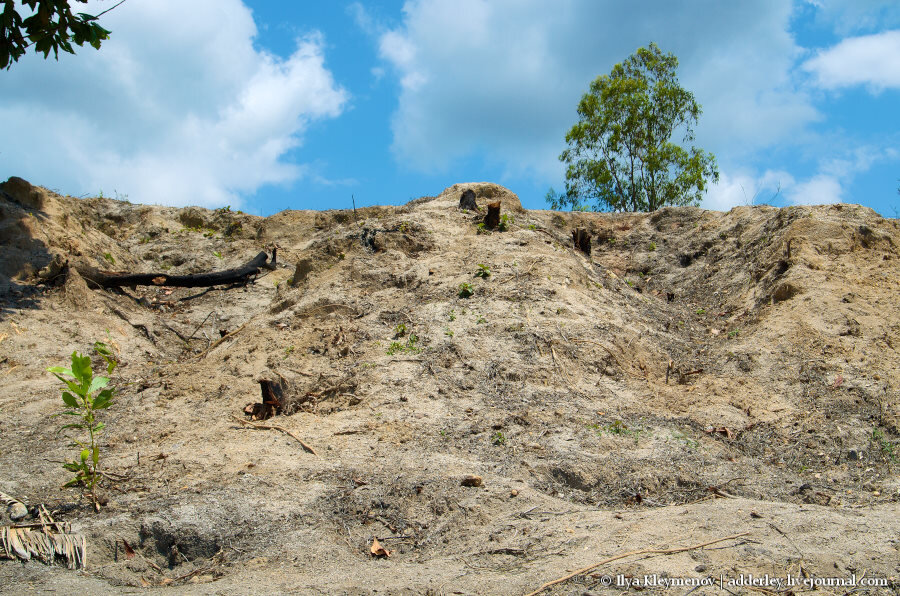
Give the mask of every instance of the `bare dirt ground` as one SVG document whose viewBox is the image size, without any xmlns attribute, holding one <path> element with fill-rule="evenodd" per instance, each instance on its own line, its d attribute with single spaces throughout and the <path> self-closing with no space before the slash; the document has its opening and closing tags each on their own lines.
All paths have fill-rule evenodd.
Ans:
<svg viewBox="0 0 900 596">
<path fill-rule="evenodd" d="M 628 555 L 545 589 L 544 594 L 623 593 L 623 582 L 650 576 L 715 580 L 693 594 L 803 593 L 809 587 L 758 583 L 762 578 L 879 579 L 881 586 L 818 587 L 819 594 L 898 594 L 900 584 L 900 224 L 859 206 L 741 207 L 726 213 L 672 207 L 650 214 L 561 213 L 523 210 L 515 194 L 493 183 L 461 184 L 402 206 L 325 212 L 287 211 L 264 219 L 235 212 L 141 206 L 99 198 L 78 200 L 10 179 L 0 202 L 0 491 L 52 510 L 88 540 L 87 570 L 0 559 L 0 592 L 126 593 L 231 594 L 526 594 L 572 572 L 630 551 L 679 549 L 734 536 L 701 549 Z M 79 488 L 60 489 L 69 476 L 60 463 L 73 457 L 70 432 L 61 432 L 59 383 L 44 369 L 68 364 L 72 351 L 87 352 L 98 339 L 111 345 L 122 365 L 111 375 L 117 400 L 103 415 L 102 466 L 117 479 L 103 482 L 99 514 Z M 235 267 L 277 244 L 279 266 L 246 286 L 205 289 L 150 287 L 98 290 L 62 264 L 138 272 L 195 273 Z M 266 422 L 288 429 L 316 451 L 315 456 L 282 431 L 248 428 L 237 421 L 246 405 L 260 401 L 260 378 L 291 382 L 290 410 Z M 480 207 L 495 199 L 512 219 L 506 232 L 478 233 L 482 214 L 456 208 L 463 189 L 474 189 Z M 574 251 L 571 233 L 577 226 L 593 231 L 593 254 Z M 656 586 L 640 592 L 687 594 L 693 586 L 666 589 Z M 392 554 L 373 556 L 373 538 Z M 480 476 L 481 486 L 464 486 L 467 475 Z"/>
</svg>

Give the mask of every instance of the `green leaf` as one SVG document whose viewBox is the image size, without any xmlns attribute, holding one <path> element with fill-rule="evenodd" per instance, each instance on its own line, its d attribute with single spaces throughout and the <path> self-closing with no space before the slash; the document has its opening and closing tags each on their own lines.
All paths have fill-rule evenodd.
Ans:
<svg viewBox="0 0 900 596">
<path fill-rule="evenodd" d="M 80 454 L 80 458 L 82 462 L 86 462 L 90 455 L 90 453 L 88 449 L 83 449 Z"/>
<path fill-rule="evenodd" d="M 95 351 L 99 354 L 103 356 L 112 356 L 113 354 L 111 350 L 108 345 L 100 341 L 96 341 L 93 346 Z"/>
<path fill-rule="evenodd" d="M 63 392 L 62 397 L 63 400 L 66 405 L 73 408 L 78 408 L 79 406 L 77 399 L 69 392 Z"/>
<path fill-rule="evenodd" d="M 59 378 L 59 374 L 63 374 L 74 377 L 74 373 L 69 369 L 62 367 L 51 367 L 46 369 L 47 371 L 52 373 Z M 63 380 L 65 379 L 60 379 Z"/>
<path fill-rule="evenodd" d="M 106 425 L 102 422 L 101 422 L 99 423 L 98 423 L 94 426 L 93 431 L 94 433 L 98 433 L 104 429 Z"/>
<path fill-rule="evenodd" d="M 64 411 L 62 412 L 56 413 L 51 415 L 51 418 L 56 417 L 63 415 L 77 416 L 80 417 L 81 413 L 80 412 L 68 411 Z M 57 435 L 62 429 L 62 428 L 57 431 Z"/>
<path fill-rule="evenodd" d="M 88 393 L 91 394 L 107 386 L 109 382 L 109 378 L 105 377 L 94 377 L 89 388 Z"/>
<path fill-rule="evenodd" d="M 96 446 L 93 447 L 92 459 L 94 467 L 96 468 L 98 464 L 99 460 L 99 448 Z"/>
<path fill-rule="evenodd" d="M 79 356 L 76 351 L 71 355 L 73 376 L 84 384 L 88 384 L 92 377 L 91 361 L 89 356 Z"/>
<path fill-rule="evenodd" d="M 82 385 L 66 379 L 59 377 L 75 395 L 82 397 L 86 395 L 85 387 Z"/>
<path fill-rule="evenodd" d="M 74 478 L 63 485 L 64 488 L 75 486 L 81 483 L 83 479 L 82 476 L 76 476 L 78 477 Z"/>
<path fill-rule="evenodd" d="M 99 393 L 94 400 L 93 407 L 95 409 L 104 409 L 109 407 L 113 398 L 113 394 L 111 390 L 106 389 Z"/>
<path fill-rule="evenodd" d="M 80 424 L 70 424 L 62 426 L 60 430 L 69 429 L 69 428 L 82 429 L 87 429 L 88 427 L 87 425 L 78 423 Z"/>
</svg>

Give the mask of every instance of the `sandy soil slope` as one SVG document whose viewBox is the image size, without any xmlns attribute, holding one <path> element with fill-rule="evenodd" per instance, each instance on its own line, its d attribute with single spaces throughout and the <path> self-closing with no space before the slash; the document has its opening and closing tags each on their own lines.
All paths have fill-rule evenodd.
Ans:
<svg viewBox="0 0 900 596">
<path fill-rule="evenodd" d="M 88 539 L 88 569 L 77 572 L 33 562 L 0 561 L 0 592 L 138 593 L 153 585 L 164 593 L 526 594 L 557 577 L 629 551 L 675 549 L 742 534 L 702 549 L 626 556 L 548 588 L 546 594 L 621 593 L 634 577 L 712 578 L 736 594 L 779 591 L 777 586 L 735 584 L 753 577 L 881 578 L 885 586 L 856 588 L 856 593 L 898 593 L 900 576 L 900 224 L 859 206 L 741 207 L 726 213 L 671 207 L 648 215 L 525 211 L 512 191 L 490 183 L 460 184 L 403 206 L 327 212 L 287 211 L 264 219 L 227 210 L 179 209 L 65 197 L 12 178 L 0 191 L 0 491 L 53 510 Z M 75 453 L 61 425 L 58 382 L 44 370 L 99 341 L 112 345 L 122 365 L 112 375 L 118 391 L 102 440 L 103 465 L 117 480 L 104 482 L 99 514 L 77 488 L 60 489 L 69 476 L 60 464 Z M 276 245 L 280 265 L 243 287 L 92 289 L 72 268 L 86 265 L 113 270 L 188 274 L 235 267 Z M 247 428 L 233 418 L 260 398 L 260 379 L 280 376 L 292 383 L 288 411 L 267 422 L 289 429 L 317 452 L 313 455 L 281 431 Z M 474 189 L 479 206 L 500 199 L 510 229 L 479 234 L 481 214 L 456 208 L 465 189 Z M 589 228 L 594 239 L 590 257 L 573 249 L 571 231 Z M 369 550 L 376 537 L 392 556 L 375 558 Z M 845 594 L 850 588 L 821 587 L 817 593 Z M 463 486 L 468 474 L 481 477 L 481 486 Z M 688 593 L 649 586 L 642 593 Z M 703 587 L 693 593 L 728 593 L 720 587 Z M 461 284 L 471 285 L 471 297 L 460 297 Z"/>
</svg>

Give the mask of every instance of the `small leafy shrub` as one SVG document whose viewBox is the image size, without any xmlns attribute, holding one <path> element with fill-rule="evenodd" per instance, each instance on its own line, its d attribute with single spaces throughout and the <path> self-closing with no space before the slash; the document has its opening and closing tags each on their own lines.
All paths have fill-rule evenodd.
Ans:
<svg viewBox="0 0 900 596">
<path fill-rule="evenodd" d="M 871 441 L 880 451 L 884 456 L 892 461 L 896 461 L 895 449 L 898 445 L 891 442 L 886 438 L 884 433 L 881 429 L 875 428 L 872 432 Z"/>
<path fill-rule="evenodd" d="M 417 354 L 421 352 L 421 348 L 416 345 L 419 340 L 418 336 L 412 333 L 408 337 L 406 342 L 394 341 L 389 345 L 386 353 L 391 356 L 400 353 L 408 353 Z"/>
<path fill-rule="evenodd" d="M 728 339 L 732 339 L 738 336 L 739 334 L 739 329 L 735 329 L 731 331 L 727 334 Z"/>
<path fill-rule="evenodd" d="M 510 227 L 514 222 L 513 217 L 505 213 L 501 215 L 500 220 L 498 225 L 498 229 L 500 232 L 504 232 L 508 231 Z"/>
<path fill-rule="evenodd" d="M 106 377 L 93 377 L 90 356 L 79 355 L 76 350 L 71 356 L 71 368 L 53 367 L 46 369 L 59 379 L 69 389 L 62 392 L 62 400 L 69 409 L 59 414 L 77 418 L 81 421 L 62 426 L 59 430 L 72 429 L 87 431 L 87 440 L 75 439 L 74 444 L 81 448 L 78 458 L 63 465 L 66 470 L 74 473 L 74 477 L 65 484 L 66 487 L 81 484 L 92 494 L 95 487 L 100 478 L 99 463 L 100 452 L 98 442 L 99 435 L 106 424 L 97 421 L 95 412 L 110 407 L 113 397 L 113 390 L 107 387 L 110 379 Z M 117 363 L 110 353 L 106 354 L 98 348 L 98 353 L 107 360 L 107 370 L 111 372 Z M 104 350 L 107 345 L 97 342 L 95 349 L 99 343 Z"/>
<path fill-rule="evenodd" d="M 406 324 L 401 323 L 396 326 L 394 330 L 395 338 L 404 337 L 407 332 Z"/>
<path fill-rule="evenodd" d="M 536 231 L 537 229 L 536 225 L 534 224 L 529 224 L 528 229 L 532 231 Z"/>
<path fill-rule="evenodd" d="M 632 437 L 635 443 L 638 443 L 641 433 L 646 432 L 640 428 L 631 428 L 622 421 L 617 419 L 611 423 L 601 428 L 598 424 L 592 424 L 588 427 L 592 429 L 599 435 L 603 435 L 603 432 L 618 436 L 628 436 Z"/>
<path fill-rule="evenodd" d="M 469 298 L 474 294 L 474 290 L 472 285 L 468 283 L 462 283 L 459 287 L 458 297 L 463 298 Z"/>
<path fill-rule="evenodd" d="M 476 224 L 476 228 L 477 234 L 482 234 L 489 235 L 492 233 L 490 229 L 489 230 L 483 222 Z"/>
<path fill-rule="evenodd" d="M 696 310 L 696 314 L 699 315 L 704 315 L 706 311 L 705 310 L 704 308 L 700 308 Z"/>
<path fill-rule="evenodd" d="M 116 359 L 112 350 L 106 343 L 97 340 L 93 345 L 94 351 L 103 358 L 107 365 L 107 374 L 111 374 L 119 364 L 118 360 Z M 108 329 L 106 334 L 109 334 Z"/>
<path fill-rule="evenodd" d="M 456 315 L 455 310 L 450 310 L 449 315 L 449 321 L 451 321 L 451 322 L 456 320 Z"/>
<path fill-rule="evenodd" d="M 491 440 L 492 444 L 496 446 L 502 446 L 506 444 L 506 439 L 505 434 L 498 430 L 492 435 Z"/>
<path fill-rule="evenodd" d="M 219 251 L 213 251 L 214 256 L 215 256 L 220 259 L 224 258 L 223 257 L 221 252 Z"/>
<path fill-rule="evenodd" d="M 486 279 L 491 276 L 491 272 L 488 266 L 483 264 L 478 264 L 479 270 L 475 274 L 476 277 L 480 277 Z"/>
<path fill-rule="evenodd" d="M 676 430 L 672 435 L 673 439 L 683 442 L 686 448 L 690 450 L 696 450 L 699 446 L 699 442 L 691 438 L 685 434 Z"/>
<path fill-rule="evenodd" d="M 476 324 L 482 324 L 487 322 L 486 318 L 483 315 L 479 315 L 476 321 Z"/>
<path fill-rule="evenodd" d="M 115 260 L 111 253 L 107 252 L 103 254 L 104 259 L 111 265 L 115 265 Z"/>
<path fill-rule="evenodd" d="M 655 251 L 657 248 L 657 246 L 655 242 L 651 241 L 648 245 L 648 251 Z"/>
<path fill-rule="evenodd" d="M 446 329 L 445 327 L 444 333 L 446 336 L 452 339 L 454 335 L 454 331 L 448 327 Z"/>
</svg>

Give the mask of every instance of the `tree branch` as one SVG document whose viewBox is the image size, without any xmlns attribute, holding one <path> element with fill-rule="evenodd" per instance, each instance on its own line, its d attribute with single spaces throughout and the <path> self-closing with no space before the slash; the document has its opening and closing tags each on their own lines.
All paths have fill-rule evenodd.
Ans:
<svg viewBox="0 0 900 596">
<path fill-rule="evenodd" d="M 245 282 L 259 273 L 260 268 L 274 269 L 276 264 L 277 249 L 273 249 L 272 260 L 267 262 L 268 256 L 265 251 L 261 252 L 255 257 L 240 267 L 222 271 L 188 275 L 171 276 L 164 273 L 154 273 L 136 274 L 124 272 L 117 273 L 100 271 L 92 267 L 75 267 L 79 274 L 86 280 L 103 288 L 107 288 L 138 285 L 147 285 L 181 287 L 206 287 Z"/>
</svg>

